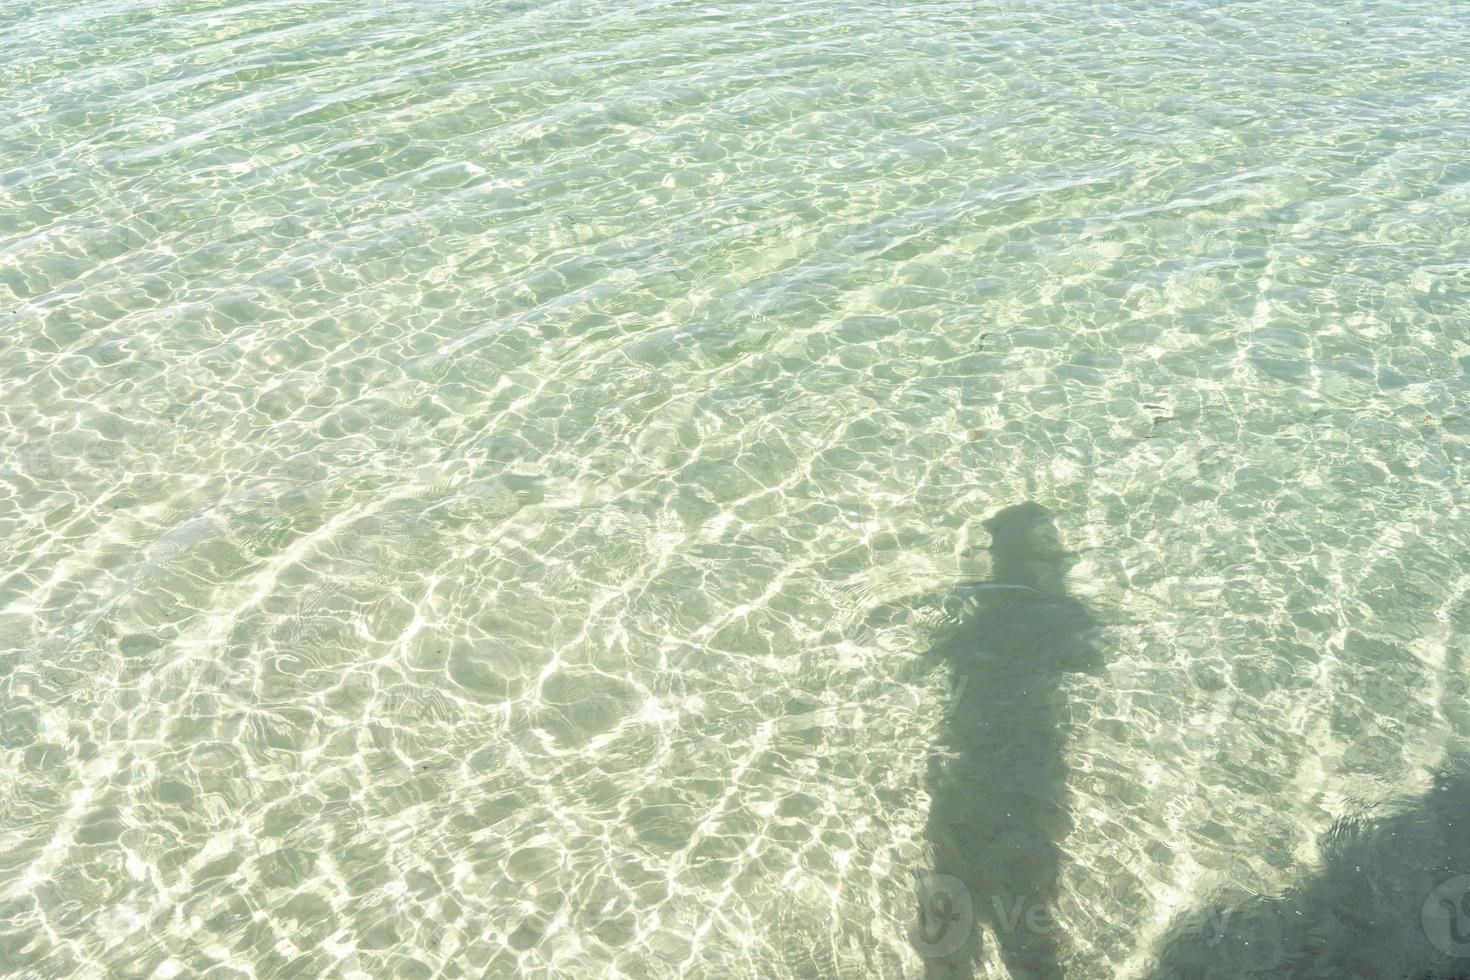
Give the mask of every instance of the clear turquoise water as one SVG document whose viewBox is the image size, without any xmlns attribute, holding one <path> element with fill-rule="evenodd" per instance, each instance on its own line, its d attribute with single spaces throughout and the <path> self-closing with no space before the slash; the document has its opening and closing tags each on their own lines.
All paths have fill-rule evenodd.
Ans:
<svg viewBox="0 0 1470 980">
<path fill-rule="evenodd" d="M 1460 2 L 791 2 L 8 1 L 0 15 L 0 972 L 21 976 L 1450 977 L 1470 913 L 1435 904 L 1434 886 L 1470 870 L 1467 633 L 1470 629 L 1470 9 Z"/>
</svg>

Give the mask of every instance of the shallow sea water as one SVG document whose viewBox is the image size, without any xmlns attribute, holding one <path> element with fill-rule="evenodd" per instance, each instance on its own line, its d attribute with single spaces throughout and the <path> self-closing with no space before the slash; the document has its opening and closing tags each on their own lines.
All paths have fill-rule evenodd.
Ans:
<svg viewBox="0 0 1470 980">
<path fill-rule="evenodd" d="M 0 26 L 0 973 L 28 977 L 1455 977 L 1470 959 L 1470 666 L 1470 7 L 1450 2 L 1095 3 L 273 0 L 6 1 Z"/>
</svg>

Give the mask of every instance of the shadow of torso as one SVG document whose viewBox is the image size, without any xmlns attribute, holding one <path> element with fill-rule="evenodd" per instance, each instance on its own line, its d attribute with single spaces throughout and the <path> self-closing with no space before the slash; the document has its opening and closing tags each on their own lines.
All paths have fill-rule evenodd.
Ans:
<svg viewBox="0 0 1470 980">
<path fill-rule="evenodd" d="M 1060 977 L 1051 915 L 1055 910 L 1063 844 L 1072 827 L 1068 803 L 1066 749 L 1067 711 L 1061 684 L 1067 673 L 1095 671 L 1100 665 L 1091 641 L 1092 619 L 1080 602 L 1024 582 L 1000 582 L 960 589 L 944 601 L 946 627 L 929 655 L 948 667 L 949 691 L 940 741 L 929 767 L 930 814 L 926 830 L 933 852 L 934 872 L 958 880 L 966 893 L 975 924 L 962 946 L 934 942 L 933 921 L 927 938 L 919 941 L 929 977 L 972 977 L 984 941 L 978 926 L 985 925 L 1013 978 Z"/>
</svg>

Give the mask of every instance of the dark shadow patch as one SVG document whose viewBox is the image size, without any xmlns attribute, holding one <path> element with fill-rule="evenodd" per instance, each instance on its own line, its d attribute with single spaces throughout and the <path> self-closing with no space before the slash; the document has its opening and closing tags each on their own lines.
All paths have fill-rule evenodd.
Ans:
<svg viewBox="0 0 1470 980">
<path fill-rule="evenodd" d="M 1470 978 L 1470 776 L 1441 774 L 1423 796 L 1371 805 L 1360 814 L 1338 820 L 1318 844 L 1322 859 L 1315 870 L 1277 896 L 1222 897 L 1180 916 L 1169 926 L 1151 977 L 1155 980 L 1244 980 L 1258 978 L 1370 978 L 1378 980 L 1459 980 Z"/>
<path fill-rule="evenodd" d="M 1092 640 L 1094 622 L 1083 604 L 1065 594 L 1065 581 L 1074 557 L 1064 549 L 1047 509 L 1030 502 L 1003 509 L 984 523 L 991 536 L 992 580 L 959 588 L 942 599 L 944 625 L 928 656 L 946 666 L 950 682 L 941 739 L 930 762 L 928 782 L 932 803 L 926 829 L 934 871 L 921 882 L 919 920 L 912 937 L 931 978 L 973 978 L 988 932 L 1011 976 L 1038 980 L 1061 978 L 1054 920 L 1065 840 L 1073 826 L 1068 800 L 1066 750 L 1068 727 L 1063 681 L 1069 673 L 1096 672 L 1102 665 Z"/>
</svg>

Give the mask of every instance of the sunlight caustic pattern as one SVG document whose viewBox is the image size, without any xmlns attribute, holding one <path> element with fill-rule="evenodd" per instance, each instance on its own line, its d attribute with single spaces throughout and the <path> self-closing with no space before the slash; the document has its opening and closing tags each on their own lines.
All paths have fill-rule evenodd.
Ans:
<svg viewBox="0 0 1470 980">
<path fill-rule="evenodd" d="M 1364 977 L 1446 975 L 1454 965 L 1425 901 L 1470 864 L 1451 802 L 1465 798 L 1470 451 L 1470 10 L 1449 2 L 961 2 L 469 0 L 6 0 L 0 27 L 0 972 L 22 976 L 1235 977 L 1288 969 L 1315 943 Z M 1040 571 L 995 536 L 1004 514 L 1043 515 L 1066 558 Z M 1370 918 L 1382 932 L 1364 947 L 1349 923 Z M 1355 866 L 1373 887 L 1338 888 Z"/>
</svg>

